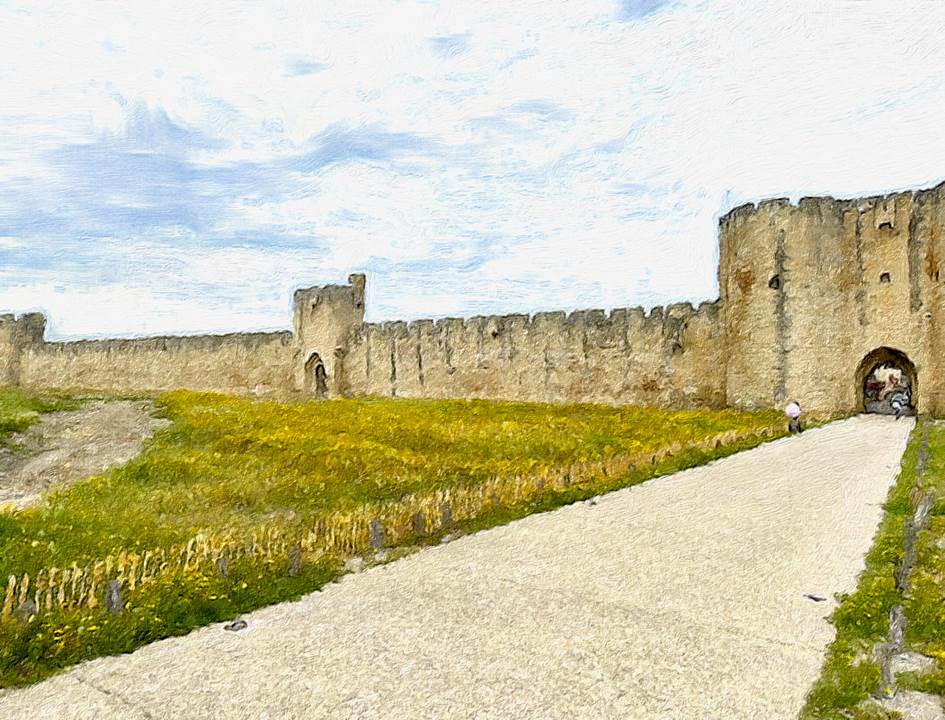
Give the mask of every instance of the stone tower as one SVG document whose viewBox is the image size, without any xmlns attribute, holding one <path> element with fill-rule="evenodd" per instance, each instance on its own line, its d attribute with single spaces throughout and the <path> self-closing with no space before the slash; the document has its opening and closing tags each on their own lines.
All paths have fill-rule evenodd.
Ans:
<svg viewBox="0 0 945 720">
<path fill-rule="evenodd" d="M 326 396 L 336 396 L 344 393 L 344 359 L 348 349 L 348 339 L 351 333 L 363 323 L 366 277 L 362 274 L 349 275 L 348 285 L 330 285 L 296 290 L 294 297 L 294 339 L 297 348 L 295 376 L 297 390 L 318 391 L 318 363 L 323 364 Z"/>
<path fill-rule="evenodd" d="M 719 273 L 725 342 L 727 404 L 738 408 L 780 405 L 793 397 L 811 409 L 845 412 L 862 410 L 864 378 L 879 362 L 894 362 L 912 381 L 918 412 L 945 413 L 945 360 L 941 352 L 945 286 L 945 184 L 932 189 L 853 200 L 804 198 L 795 206 L 782 199 L 736 208 L 721 220 Z"/>
<path fill-rule="evenodd" d="M 21 366 L 21 360 L 23 353 L 34 347 L 42 345 L 46 322 L 45 316 L 40 313 L 28 313 L 15 317 L 11 314 L 0 315 L 0 385 L 16 385 L 20 384 Z"/>
</svg>

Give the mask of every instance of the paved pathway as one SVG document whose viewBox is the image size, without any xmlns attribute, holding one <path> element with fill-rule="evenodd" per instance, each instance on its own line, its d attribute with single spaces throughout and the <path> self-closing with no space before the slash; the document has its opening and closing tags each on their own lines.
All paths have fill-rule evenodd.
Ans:
<svg viewBox="0 0 945 720">
<path fill-rule="evenodd" d="M 247 630 L 226 633 L 219 624 L 118 657 L 96 660 L 34 687 L 0 694 L 0 717 L 128 719 L 439 718 L 765 719 L 794 718 L 818 672 L 834 629 L 826 622 L 835 592 L 851 590 L 881 514 L 880 506 L 896 474 L 912 421 L 865 415 L 773 443 L 709 465 L 511 524 L 420 552 L 406 559 L 351 576 L 301 600 L 250 614 Z M 829 598 L 823 603 L 805 598 L 806 592 Z"/>
</svg>

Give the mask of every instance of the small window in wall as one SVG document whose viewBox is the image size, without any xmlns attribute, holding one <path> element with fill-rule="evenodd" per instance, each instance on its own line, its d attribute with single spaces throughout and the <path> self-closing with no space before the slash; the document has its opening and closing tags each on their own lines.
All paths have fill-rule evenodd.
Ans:
<svg viewBox="0 0 945 720">
<path fill-rule="evenodd" d="M 891 273 L 885 272 L 880 275 L 880 283 L 890 283 L 891 279 L 890 274 Z"/>
<path fill-rule="evenodd" d="M 780 277 L 777 273 L 776 275 L 772 276 L 768 283 L 768 287 L 775 290 L 779 289 L 781 284 Z"/>
</svg>

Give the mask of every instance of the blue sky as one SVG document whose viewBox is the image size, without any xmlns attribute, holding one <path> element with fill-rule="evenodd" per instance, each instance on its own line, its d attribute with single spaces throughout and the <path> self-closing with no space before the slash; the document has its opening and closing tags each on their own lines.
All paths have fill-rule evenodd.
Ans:
<svg viewBox="0 0 945 720">
<path fill-rule="evenodd" d="M 626 0 L 455 2 L 410 1 L 149 3 L 104 1 L 91 3 L 0 3 L 0 282 L 0 311 L 45 310 L 52 338 L 287 328 L 293 288 L 342 281 L 352 272 L 368 272 L 368 320 L 656 304 L 716 297 L 716 218 L 738 204 L 771 196 L 860 195 L 934 184 L 945 177 L 945 73 L 945 3 L 796 1 L 784 2 Z"/>
</svg>

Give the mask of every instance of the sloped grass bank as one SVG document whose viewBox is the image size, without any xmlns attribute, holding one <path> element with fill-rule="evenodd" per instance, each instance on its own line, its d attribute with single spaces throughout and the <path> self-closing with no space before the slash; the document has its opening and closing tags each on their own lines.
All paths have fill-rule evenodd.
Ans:
<svg viewBox="0 0 945 720">
<path fill-rule="evenodd" d="M 899 688 L 939 694 L 945 707 L 945 421 L 930 422 L 927 470 L 923 478 L 923 487 L 934 494 L 935 501 L 926 528 L 918 535 L 916 543 L 916 563 L 911 575 L 910 589 L 904 599 L 903 608 L 907 622 L 905 644 L 910 648 L 937 660 L 937 668 L 932 672 L 921 675 L 904 675 L 899 677 Z"/>
<path fill-rule="evenodd" d="M 945 694 L 945 524 L 945 423 L 919 420 L 903 456 L 900 474 L 884 505 L 884 514 L 854 592 L 844 596 L 830 619 L 836 627 L 836 638 L 828 649 L 821 676 L 810 691 L 800 720 L 893 720 L 898 714 L 861 704 L 880 690 L 884 678 L 874 650 L 888 639 L 890 611 L 894 605 L 902 605 L 906 619 L 906 648 L 934 657 L 938 662 L 937 670 L 921 676 L 899 676 L 899 688 Z M 930 490 L 938 497 L 929 526 L 919 534 L 917 560 L 912 573 L 911 592 L 904 593 L 897 588 L 896 573 L 904 555 L 907 522 L 914 515 L 916 498 Z M 920 461 L 924 433 L 926 443 L 925 468 Z"/>
<path fill-rule="evenodd" d="M 475 401 L 340 400 L 312 403 L 260 402 L 215 394 L 178 391 L 160 397 L 159 406 L 173 424 L 158 433 L 141 456 L 125 466 L 49 497 L 45 505 L 0 516 L 0 578 L 8 578 L 0 613 L 0 688 L 30 683 L 86 658 L 129 651 L 143 644 L 314 590 L 341 574 L 344 560 L 382 545 L 401 547 L 436 542 L 447 532 L 480 529 L 705 462 L 785 434 L 780 412 L 687 411 Z"/>
</svg>

